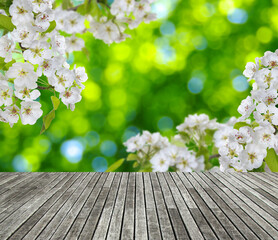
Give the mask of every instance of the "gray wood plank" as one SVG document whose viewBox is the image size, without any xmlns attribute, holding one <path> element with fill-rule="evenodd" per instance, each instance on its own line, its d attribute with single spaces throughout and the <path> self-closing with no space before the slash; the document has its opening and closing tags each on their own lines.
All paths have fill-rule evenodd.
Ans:
<svg viewBox="0 0 278 240">
<path fill-rule="evenodd" d="M 168 214 L 166 205 L 164 199 L 162 191 L 157 178 L 156 173 L 150 173 L 151 181 L 154 195 L 154 199 L 158 215 L 159 224 L 161 233 L 162 233 L 162 238 L 165 239 L 169 239 L 174 236 L 174 233 L 172 228 L 170 219 Z"/>
<path fill-rule="evenodd" d="M 54 233 L 61 224 L 64 219 L 67 215 L 68 213 L 73 207 L 75 203 L 78 199 L 91 178 L 88 174 L 89 173 L 84 173 L 79 176 L 77 180 L 79 184 L 75 187 L 73 192 L 69 197 L 63 206 L 57 211 L 55 215 L 48 224 L 40 233 L 37 239 L 44 239 L 42 240 L 50 239 Z"/>
<path fill-rule="evenodd" d="M 89 180 L 85 179 L 82 183 L 82 188 L 79 188 L 80 192 L 81 191 L 80 195 L 76 201 L 70 208 L 68 211 L 63 211 L 68 213 L 67 214 L 64 218 L 59 226 L 56 230 L 51 239 L 55 239 L 60 240 L 58 239 L 63 239 L 66 235 L 74 221 L 81 210 L 84 204 L 88 198 L 91 192 L 91 190 L 90 186 L 94 183 L 95 179 L 94 177 L 94 173 L 89 173 L 86 178 Z M 78 195 L 76 192 L 76 196 Z"/>
<path fill-rule="evenodd" d="M 256 177 L 261 179 L 274 186 L 275 188 L 278 184 L 278 179 L 275 178 L 271 175 L 267 173 L 263 172 L 262 173 L 260 172 L 251 172 L 249 173 Z"/>
<path fill-rule="evenodd" d="M 55 191 L 55 183 L 53 187 L 53 185 L 47 185 L 39 192 L 30 199 L 33 199 L 29 201 L 24 204 L 9 216 L 4 222 L 0 224 L 0 239 L 4 239 L 11 235 L 14 231 L 22 225 L 26 220 L 27 219 L 48 199 L 46 193 L 52 193 L 52 191 Z M 5 229 L 5 231 L 1 231 L 1 229 Z"/>
<path fill-rule="evenodd" d="M 29 201 L 37 194 L 41 191 L 41 187 L 46 186 L 44 185 L 51 183 L 55 178 L 59 177 L 57 176 L 53 179 L 50 178 L 49 174 L 45 173 L 46 174 L 34 175 L 34 178 L 29 179 L 28 180 L 30 181 L 25 182 L 24 180 L 24 184 L 20 189 L 18 193 L 18 191 L 14 192 L 16 194 L 9 195 L 11 199 L 7 199 L 7 201 L 4 201 L 0 208 L 1 213 L 0 214 L 0 223 L 1 223 L 12 214 L 22 207 L 25 204 Z M 33 181 L 35 177 L 38 181 Z"/>
<path fill-rule="evenodd" d="M 221 192 L 218 192 L 218 193 L 225 202 L 227 202 L 232 209 L 242 221 L 246 223 L 249 228 L 261 239 L 272 239 L 261 225 L 254 221 L 253 216 L 253 210 L 247 205 L 243 203 L 241 203 L 241 201 L 228 187 L 224 187 L 222 186 L 226 186 L 220 181 L 223 180 L 214 173 L 204 173 L 204 176 L 211 180 L 214 184 L 218 187 Z M 222 192 L 221 196 L 220 194 Z"/>
<path fill-rule="evenodd" d="M 177 186 L 186 206 L 178 206 L 183 208 L 180 209 L 186 209 L 184 208 L 188 207 L 189 211 L 200 230 L 205 240 L 206 239 L 217 239 L 216 235 L 214 233 L 206 220 L 192 198 L 187 189 L 183 184 L 179 175 L 184 175 L 180 172 L 175 173 L 177 174 L 171 174 L 172 177 L 174 181 Z"/>
<path fill-rule="evenodd" d="M 186 208 L 180 213 L 177 206 L 178 196 L 177 196 L 175 191 L 171 191 L 169 185 L 166 179 L 170 177 L 169 173 L 157 173 L 157 174 L 160 184 L 164 198 L 169 216 L 172 226 L 176 239 L 189 239 L 189 235 L 187 231 L 188 230 L 188 223 L 187 218 L 188 220 L 192 217 L 191 216 L 187 208 Z M 194 220 L 192 219 L 193 221 L 189 221 L 189 223 L 193 225 L 193 229 L 194 231 Z M 202 235 L 200 233 L 200 239 L 202 239 Z M 197 230 L 197 235 L 198 233 L 198 228 Z"/>
<path fill-rule="evenodd" d="M 105 239 L 106 235 L 107 235 L 110 222 L 111 218 L 112 217 L 118 191 L 120 182 L 122 177 L 122 173 L 119 173 L 115 174 L 113 182 L 111 187 L 111 191 L 110 191 L 106 201 L 101 215 L 97 226 L 95 232 L 93 236 L 93 239 Z"/>
<path fill-rule="evenodd" d="M 175 182 L 173 177 L 173 173 L 168 173 L 164 175 L 175 202 L 178 210 L 184 223 L 189 236 L 192 239 L 203 239 L 203 236 L 201 232 L 199 227 L 192 216 L 190 211 L 188 207 L 184 201 L 181 195 L 179 190 L 178 190 L 176 182 Z"/>
<path fill-rule="evenodd" d="M 112 217 L 110 223 L 107 235 L 107 239 L 111 240 L 120 239 L 121 229 L 122 225 L 122 221 L 124 212 L 124 205 L 126 196 L 129 173 L 122 173 L 122 177 L 116 201 Z"/>
<path fill-rule="evenodd" d="M 71 239 L 143 239 L 260 239 L 278 239 L 278 191 L 276 183 L 278 182 L 278 174 L 268 173 L 149 173 L 0 173 L 0 239 L 44 239 Z"/>
<path fill-rule="evenodd" d="M 134 173 L 130 173 L 128 181 L 126 198 L 125 202 L 125 206 L 123 220 L 123 224 L 121 232 L 121 239 L 134 239 L 135 232 L 134 228 L 135 224 L 135 175 Z"/>
<path fill-rule="evenodd" d="M 229 235 L 221 224 L 220 221 L 222 220 L 218 220 L 216 216 L 218 216 L 222 218 L 220 211 L 218 207 L 205 191 L 199 186 L 189 172 L 184 175 L 192 185 L 195 188 L 189 189 L 189 191 L 191 195 L 194 199 L 200 210 L 209 223 L 211 227 L 218 237 L 222 239 L 231 239 Z"/>
<path fill-rule="evenodd" d="M 22 182 L 24 182 L 24 181 L 32 178 L 32 174 L 30 173 L 22 173 L 15 178 L 11 179 L 3 184 L 0 189 L 0 202 L 4 201 L 4 199 L 8 197 L 8 195 L 12 194 L 12 193 L 18 189 L 18 187 L 17 185 L 21 186 Z M 33 176 L 38 174 L 36 173 Z M 3 194 L 4 193 L 6 194 Z"/>
<path fill-rule="evenodd" d="M 84 226 L 80 235 L 80 239 L 92 239 L 95 230 L 97 225 L 104 206 L 112 184 L 115 173 L 103 173 L 104 175 L 108 175 L 106 180 L 94 206 L 91 211 L 87 220 Z"/>
<path fill-rule="evenodd" d="M 9 173 L 8 175 L 8 173 L 0 177 L 0 186 L 2 189 L 3 184 L 11 180 L 12 179 L 13 179 L 19 176 L 19 174 L 13 173 Z"/>
<path fill-rule="evenodd" d="M 255 198 L 255 196 L 251 197 L 253 198 L 251 199 L 241 192 L 245 192 L 247 195 L 247 191 L 243 190 L 246 188 L 241 187 L 243 186 L 239 184 L 239 181 L 237 185 L 235 182 L 236 181 L 233 177 L 234 174 L 227 174 L 223 175 L 222 176 L 222 177 L 225 176 L 225 180 L 226 178 L 230 184 L 229 187 L 231 190 L 236 192 L 238 197 L 239 197 L 248 204 L 259 214 L 274 227 L 278 226 L 278 221 L 265 210 L 269 210 L 266 205 L 266 204 L 261 205 L 263 206 L 258 206 L 256 202 L 251 200 Z M 252 196 L 252 194 L 249 194 L 249 196 Z"/>
<path fill-rule="evenodd" d="M 260 193 L 256 191 L 257 187 L 253 188 L 251 186 L 253 185 L 249 183 L 251 182 L 244 180 L 246 179 L 242 177 L 242 174 L 231 174 L 231 176 L 236 184 L 237 184 L 243 187 L 239 190 L 246 195 L 248 197 L 255 203 L 262 208 L 267 212 L 273 216 L 277 221 L 278 217 L 278 214 L 277 209 L 278 211 L 278 206 L 264 196 L 260 194 Z"/>
<path fill-rule="evenodd" d="M 137 172 L 136 175 L 136 197 L 135 216 L 135 239 L 139 239 L 146 240 L 148 239 L 147 231 L 146 214 L 146 209 L 144 192 L 143 173 L 141 172 Z"/>
<path fill-rule="evenodd" d="M 61 188 L 46 201 L 31 217 L 26 220 L 23 225 L 22 225 L 11 235 L 10 239 L 12 239 L 16 240 L 22 238 L 29 233 L 29 236 L 34 235 L 32 236 L 37 236 L 39 233 L 47 224 L 50 220 L 56 213 L 57 211 L 62 205 L 61 199 L 66 195 L 62 195 L 69 190 L 68 189 L 73 185 L 78 176 L 77 174 L 60 174 L 56 176 L 64 183 L 64 184 L 62 188 Z M 37 226 L 41 226 L 40 227 L 39 231 L 38 229 L 36 235 L 35 232 L 37 228 Z M 32 230 L 31 234 L 28 232 Z M 51 212 L 53 213 L 51 216 Z"/>
<path fill-rule="evenodd" d="M 234 225 L 237 229 L 231 228 L 227 226 L 226 230 L 233 239 L 259 239 L 251 230 L 236 214 L 229 206 L 217 193 L 221 192 L 219 190 L 214 183 L 207 178 L 204 174 L 197 173 L 193 173 L 192 175 L 208 194 L 216 203 L 219 207 L 225 214 Z M 241 235 L 238 235 L 240 231 Z"/>
<path fill-rule="evenodd" d="M 103 173 L 98 172 L 93 176 L 96 176 L 94 183 L 91 187 L 92 187 L 92 190 L 90 195 L 88 199 L 85 203 L 77 217 L 71 227 L 67 234 L 65 239 L 78 239 L 79 236 L 82 230 L 84 225 L 86 222 L 88 218 L 92 208 L 93 208 L 96 201 L 98 197 L 104 183 L 107 177 L 107 174 L 103 174 Z"/>
<path fill-rule="evenodd" d="M 265 216 L 266 218 L 266 215 L 262 209 L 258 207 L 254 204 L 237 189 L 230 183 L 230 180 L 227 174 L 221 173 L 222 174 L 215 173 L 215 177 L 219 179 L 223 183 L 227 186 L 229 191 L 233 192 L 233 198 L 236 199 L 236 203 L 256 222 L 264 229 L 267 229 L 267 233 L 271 236 L 275 236 L 277 232 L 276 231 L 261 215 Z M 268 216 L 272 218 L 269 214 Z"/>
<path fill-rule="evenodd" d="M 0 209 L 0 222 L 1 222 L 11 213 L 15 211 L 22 205 L 28 201 L 29 201 L 32 196 L 36 194 L 40 190 L 42 186 L 49 184 L 59 176 L 55 175 L 51 175 L 47 173 L 42 174 L 38 175 L 33 175 L 33 177 L 29 179 L 29 178 L 24 180 L 24 181 L 17 185 L 19 187 L 12 191 L 11 190 L 11 194 L 6 193 L 5 195 L 6 197 L 1 200 Z M 11 204 L 11 202 L 16 202 L 16 204 Z M 33 180 L 36 179 L 36 181 Z"/>
<path fill-rule="evenodd" d="M 146 210 L 148 237 L 150 239 L 158 239 L 156 240 L 162 239 L 161 233 L 159 225 L 159 221 L 158 219 L 157 212 L 155 204 L 154 196 L 150 179 L 150 177 L 149 173 L 144 173 L 143 177 L 145 193 L 146 206 Z"/>
<path fill-rule="evenodd" d="M 257 178 L 252 175 L 248 173 L 242 173 L 242 175 L 240 175 L 246 179 L 245 181 L 249 181 L 251 182 L 258 187 L 264 190 L 275 197 L 276 198 L 278 198 L 278 193 L 276 191 L 277 187 L 275 187 L 258 178 Z"/>
</svg>

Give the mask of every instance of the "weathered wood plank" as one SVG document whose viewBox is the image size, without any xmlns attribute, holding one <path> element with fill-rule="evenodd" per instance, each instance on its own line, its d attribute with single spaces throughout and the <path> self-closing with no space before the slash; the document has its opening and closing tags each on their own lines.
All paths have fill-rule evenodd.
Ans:
<svg viewBox="0 0 278 240">
<path fill-rule="evenodd" d="M 69 188 L 74 182 L 77 179 L 78 175 L 70 174 L 61 174 L 57 175 L 58 179 L 64 182 L 66 182 L 65 183 L 62 188 L 61 188 L 46 201 L 33 215 L 11 235 L 10 239 L 12 239 L 16 240 L 23 237 L 28 234 L 29 236 L 34 235 L 32 236 L 38 235 L 40 231 L 44 228 L 50 220 L 56 213 L 57 212 L 57 208 L 55 208 L 55 204 L 59 207 L 62 205 L 61 200 L 60 200 L 62 196 Z M 39 230 L 37 230 L 37 234 L 35 234 L 35 233 L 37 226 L 40 226 Z M 53 212 L 53 216 L 51 216 L 51 211 Z M 54 207 L 55 209 L 53 210 Z M 31 231 L 30 233 L 28 232 Z"/>
<path fill-rule="evenodd" d="M 146 209 L 144 192 L 143 173 L 139 172 L 136 173 L 136 197 L 135 216 L 135 239 L 147 240 L 148 238 L 147 232 L 146 213 Z"/>
<path fill-rule="evenodd" d="M 220 215 L 219 208 L 210 198 L 207 193 L 205 193 L 192 177 L 191 174 L 187 173 L 189 174 L 184 174 L 184 175 L 192 185 L 194 187 L 191 189 L 189 189 L 190 194 L 191 194 L 202 213 L 209 223 L 211 227 L 216 234 L 216 235 L 222 239 L 231 239 L 230 237 L 219 221 L 213 213 L 216 213 Z"/>
<path fill-rule="evenodd" d="M 0 173 L 0 239 L 44 239 L 108 239 L 112 240 L 119 239 L 213 239 L 278 239 L 278 203 L 277 174 L 269 173 L 183 173 L 178 173 L 13 173 Z"/>
<path fill-rule="evenodd" d="M 246 194 L 246 191 L 244 191 L 245 188 L 241 187 L 243 186 L 235 183 L 235 179 L 233 177 L 234 174 L 224 174 L 226 175 L 222 175 L 222 177 L 226 176 L 225 177 L 228 181 L 230 183 L 229 187 L 231 190 L 236 192 L 237 196 L 241 198 L 241 200 L 245 202 L 249 205 L 259 214 L 274 227 L 278 226 L 278 221 L 266 211 L 266 209 L 268 210 L 267 206 L 264 203 L 262 206 L 258 206 L 256 202 L 251 199 L 241 192 L 243 192 L 243 190 Z M 251 195 L 249 194 L 249 196 L 253 196 Z M 251 197 L 254 198 L 256 197 Z"/>
<path fill-rule="evenodd" d="M 255 204 L 254 204 L 237 189 L 230 183 L 230 180 L 227 174 L 221 173 L 222 174 L 215 173 L 216 178 L 220 179 L 222 183 L 225 183 L 226 187 L 227 185 L 229 191 L 233 192 L 233 200 L 236 199 L 236 203 L 256 222 L 264 229 L 267 229 L 267 233 L 271 236 L 275 236 L 277 232 L 261 215 L 262 215 L 266 216 L 265 212 L 261 209 Z M 268 216 L 272 218 L 269 214 Z"/>
<path fill-rule="evenodd" d="M 148 238 L 151 239 L 158 239 L 156 240 L 162 239 L 161 233 L 159 225 L 159 222 L 157 214 L 153 192 L 149 173 L 144 173 L 143 177 L 144 181 L 145 194 L 146 204 L 147 227 L 148 233 Z"/>
<path fill-rule="evenodd" d="M 114 207 L 118 191 L 120 180 L 121 182 L 122 173 L 116 173 L 111 187 L 111 191 L 109 193 L 108 197 L 101 215 L 96 229 L 94 234 L 93 239 L 105 239 L 106 235 L 107 235 L 110 221 L 113 214 Z"/>
<path fill-rule="evenodd" d="M 163 239 L 170 239 L 174 234 L 169 217 L 164 199 L 162 191 L 157 178 L 156 173 L 150 173 L 151 180 L 154 196 L 155 203 L 158 215 L 159 224 Z"/>
<path fill-rule="evenodd" d="M 116 201 L 115 206 L 112 217 L 110 223 L 107 235 L 107 239 L 111 239 L 112 240 L 116 239 L 120 239 L 121 229 L 122 225 L 122 221 L 124 212 L 124 205 L 126 196 L 129 173 L 122 173 L 122 177 Z"/>
<path fill-rule="evenodd" d="M 205 240 L 206 239 L 217 239 L 216 235 L 214 233 L 210 227 L 208 223 L 195 203 L 193 199 L 186 188 L 185 187 L 182 182 L 181 179 L 184 175 L 180 172 L 179 172 L 175 174 L 171 174 L 178 188 L 181 195 L 182 196 L 186 206 L 181 206 L 183 210 L 187 205 L 193 218 L 200 230 Z"/>
<path fill-rule="evenodd" d="M 258 188 L 249 181 L 246 181 L 246 179 L 242 177 L 242 174 L 232 174 L 231 176 L 236 184 L 238 184 L 238 186 L 242 186 L 242 189 L 239 190 L 246 195 L 248 197 L 255 203 L 258 205 L 270 214 L 277 220 L 278 218 L 278 214 L 277 209 L 278 211 L 278 206 L 268 199 L 262 195 L 258 192 L 255 190 Z M 251 187 L 252 185 L 253 187 L 253 188 Z"/>
<path fill-rule="evenodd" d="M 91 191 L 91 185 L 95 182 L 94 173 L 92 173 L 87 175 L 89 182 L 88 182 L 86 178 L 82 183 L 83 186 L 84 184 L 84 189 L 82 185 L 83 190 L 80 188 L 82 192 L 76 201 L 71 207 L 67 213 L 66 217 L 64 218 L 59 226 L 56 230 L 51 239 L 58 239 L 56 240 L 62 239 L 65 237 L 70 228 L 89 196 Z"/>
<path fill-rule="evenodd" d="M 73 207 L 75 203 L 78 199 L 84 190 L 84 189 L 90 180 L 92 178 L 86 173 L 87 174 L 82 174 L 77 178 L 78 186 L 75 186 L 72 193 L 68 198 L 61 208 L 59 209 L 51 220 L 44 229 L 40 232 L 38 237 L 36 238 L 39 239 L 48 239 L 52 238 L 52 236 L 60 226 L 64 220 L 68 213 Z"/>
<path fill-rule="evenodd" d="M 92 239 L 95 230 L 99 220 L 99 218 L 101 214 L 108 195 L 111 188 L 111 186 L 115 173 L 103 173 L 104 175 L 108 175 L 106 181 L 105 181 L 103 186 L 94 206 L 91 211 L 87 220 L 84 226 L 80 235 L 80 239 Z"/>
<path fill-rule="evenodd" d="M 125 206 L 123 220 L 123 224 L 121 232 L 121 239 L 134 239 L 135 232 L 134 228 L 135 224 L 135 175 L 134 173 L 130 173 L 130 174 L 127 187 L 127 193 L 125 202 Z"/>
<path fill-rule="evenodd" d="M 4 239 L 9 236 L 27 220 L 40 206 L 52 196 L 52 192 L 56 191 L 55 186 L 56 182 L 52 185 L 47 185 L 40 189 L 42 190 L 36 194 L 37 195 L 32 196 L 31 200 L 27 202 L 10 215 L 4 222 L 0 224 L 0 239 Z M 6 229 L 2 233 L 1 229 Z"/>
<path fill-rule="evenodd" d="M 193 230 L 194 228 L 194 220 L 192 221 L 186 221 L 189 220 L 191 216 L 187 208 L 184 209 L 181 214 L 179 211 L 178 212 L 176 201 L 180 200 L 175 192 L 172 192 L 173 189 L 170 189 L 168 180 L 171 178 L 169 174 L 170 173 L 157 173 L 157 174 L 164 197 L 166 205 L 170 220 L 172 224 L 172 227 L 174 231 L 176 239 L 189 239 L 189 234 L 188 234 L 186 226 L 188 226 L 188 222 L 191 226 L 191 222 L 193 225 Z M 184 218 L 185 222 L 184 224 L 183 220 Z M 197 235 L 198 233 L 198 228 L 197 230 Z M 202 240 L 202 236 L 200 235 L 200 236 Z M 164 176 L 167 175 L 167 177 Z M 181 203 L 180 201 L 178 202 Z"/>
<path fill-rule="evenodd" d="M 74 222 L 67 234 L 65 239 L 78 239 L 79 235 L 82 230 L 85 223 L 88 218 L 91 211 L 102 188 L 107 177 L 107 174 L 99 173 L 95 173 L 96 178 L 93 186 L 91 186 L 92 190 L 90 195 L 88 199 L 82 208 L 80 212 Z"/>
<path fill-rule="evenodd" d="M 194 173 L 193 176 L 196 180 L 203 188 L 216 203 L 219 207 L 221 209 L 234 225 L 237 229 L 226 227 L 225 228 L 233 239 L 242 239 L 243 237 L 249 239 L 259 239 L 251 230 L 236 214 L 233 210 L 232 208 L 233 206 L 230 207 L 227 202 L 221 198 L 222 194 L 221 193 L 219 194 L 220 191 L 213 182 L 209 179 L 203 174 L 198 173 Z M 241 235 L 238 235 L 240 231 Z M 231 201 L 230 199 L 229 202 Z"/>
<path fill-rule="evenodd" d="M 182 197 L 172 176 L 174 174 L 170 173 L 169 173 L 164 175 L 165 178 L 168 184 L 169 188 L 172 193 L 172 195 L 177 206 L 177 210 L 178 210 L 182 219 L 188 234 L 189 238 L 194 239 L 203 239 L 202 233 L 201 233 L 199 228 L 191 214 L 188 207 L 185 202 L 184 202 Z"/>
<path fill-rule="evenodd" d="M 273 239 L 267 233 L 264 228 L 262 228 L 257 222 L 256 223 L 252 217 L 255 215 L 256 216 L 253 212 L 253 210 L 247 205 L 243 203 L 244 204 L 239 203 L 242 201 L 227 187 L 222 187 L 225 186 L 223 183 L 226 180 L 220 181 L 223 180 L 214 173 L 204 173 L 204 177 L 205 176 L 213 182 L 223 193 L 220 197 L 226 202 L 227 202 L 232 209 L 242 221 L 246 223 L 249 228 L 261 239 Z"/>
<path fill-rule="evenodd" d="M 248 173 L 254 176 L 254 177 L 259 178 L 264 181 L 268 183 L 269 184 L 270 184 L 275 187 L 277 187 L 278 183 L 278 179 L 275 178 L 269 174 L 265 173 L 261 173 L 259 172 L 257 173 L 253 172 Z"/>
</svg>

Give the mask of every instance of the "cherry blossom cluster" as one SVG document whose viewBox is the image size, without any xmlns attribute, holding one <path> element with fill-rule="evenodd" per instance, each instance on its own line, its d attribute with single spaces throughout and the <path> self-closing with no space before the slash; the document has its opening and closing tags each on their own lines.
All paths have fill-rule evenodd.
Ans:
<svg viewBox="0 0 278 240">
<path fill-rule="evenodd" d="M 276 106 L 278 102 L 277 96 L 278 84 L 278 51 L 274 52 L 267 51 L 262 58 L 255 58 L 255 63 L 247 63 L 244 73 L 248 80 L 253 82 L 252 87 L 251 95 L 242 101 L 237 111 L 242 115 L 237 121 L 246 123 L 246 126 L 243 126 L 238 129 L 234 129 L 232 125 L 226 125 L 221 127 L 215 134 L 215 144 L 219 149 L 220 158 L 219 158 L 221 169 L 226 170 L 229 166 L 241 171 L 252 170 L 258 168 L 262 165 L 264 159 L 267 155 L 267 150 L 272 148 L 278 151 L 278 138 L 276 134 L 278 122 L 278 110 Z"/>
<path fill-rule="evenodd" d="M 20 116 L 23 124 L 34 124 L 42 115 L 41 105 L 37 100 L 41 94 L 39 89 L 47 89 L 59 93 L 59 97 L 65 105 L 70 107 L 73 110 L 76 103 L 81 100 L 81 91 L 85 87 L 81 84 L 87 80 L 87 76 L 83 67 L 71 69 L 66 62 L 65 53 L 66 48 L 65 39 L 56 29 L 49 32 L 47 31 L 56 17 L 52 8 L 53 0 L 32 1 L 34 0 L 14 0 L 8 11 L 12 17 L 12 22 L 15 27 L 13 31 L 0 38 L 0 55 L 6 63 L 13 63 L 8 69 L 1 74 L 0 91 L 0 110 L 1 121 L 9 122 L 11 126 L 18 121 Z M 15 52 L 21 54 L 22 59 L 16 61 L 12 59 Z"/>
<path fill-rule="evenodd" d="M 195 114 L 193 115 L 189 115 L 189 116 L 185 118 L 184 123 L 180 124 L 182 125 L 177 126 L 178 133 L 175 137 L 176 140 L 182 140 L 186 143 L 189 143 L 191 139 L 192 140 L 199 146 L 206 146 L 205 139 L 205 137 L 207 133 L 207 131 L 211 130 L 215 130 L 217 129 L 219 125 L 216 121 L 216 119 L 210 120 L 208 116 L 206 114 L 202 114 L 198 115 L 199 114 Z"/>
<path fill-rule="evenodd" d="M 169 142 L 168 138 L 160 136 L 160 133 L 151 133 L 147 131 L 143 131 L 142 135 L 139 134 L 131 138 L 123 144 L 127 147 L 127 152 L 136 153 L 136 157 L 132 160 L 137 160 L 143 169 L 150 164 L 152 171 L 157 172 L 165 172 L 170 170 L 188 172 L 195 171 L 199 171 L 204 169 L 204 160 L 203 156 L 196 157 L 196 153 L 188 150 L 187 146 L 178 146 L 173 143 Z"/>
<path fill-rule="evenodd" d="M 105 16 L 100 18 L 96 17 L 90 17 L 90 24 L 91 28 L 88 31 L 92 32 L 95 38 L 103 40 L 106 44 L 110 44 L 114 42 L 120 42 L 131 36 L 125 33 L 124 33 L 127 28 L 132 29 L 137 28 L 141 22 L 149 23 L 157 18 L 156 17 L 155 13 L 151 13 L 151 4 L 155 0 L 142 0 L 138 1 L 132 0 L 114 0 L 111 6 L 110 10 L 110 14 L 113 17 Z"/>
<path fill-rule="evenodd" d="M 65 32 L 67 34 L 71 36 L 65 36 L 65 52 L 67 53 L 71 53 L 74 51 L 81 51 L 85 46 L 84 40 L 83 39 L 76 36 L 76 34 L 81 33 L 82 33 L 86 30 L 85 27 L 84 23 L 85 21 L 85 17 L 75 11 L 71 10 L 63 10 L 60 6 L 54 10 L 54 14 L 56 23 L 56 29 L 59 31 Z"/>
<path fill-rule="evenodd" d="M 222 125 L 216 133 L 215 132 L 214 138 L 215 144 L 219 149 L 220 158 L 219 159 L 220 167 L 221 171 L 225 171 L 231 167 L 232 167 L 238 171 L 250 171 L 257 168 L 261 167 L 264 159 L 267 155 L 267 148 L 274 148 L 277 144 L 278 137 L 275 134 L 275 130 L 271 125 L 265 126 L 259 126 L 255 124 L 249 124 L 246 126 L 240 127 L 238 130 L 234 129 L 232 125 Z M 247 123 L 251 123 L 248 120 Z"/>
</svg>

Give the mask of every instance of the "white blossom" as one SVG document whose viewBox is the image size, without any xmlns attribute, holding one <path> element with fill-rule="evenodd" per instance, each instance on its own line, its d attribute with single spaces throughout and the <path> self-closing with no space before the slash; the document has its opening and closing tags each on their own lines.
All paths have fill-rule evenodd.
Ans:
<svg viewBox="0 0 278 240">
<path fill-rule="evenodd" d="M 5 62 L 7 63 L 11 61 L 12 61 L 12 53 L 15 48 L 15 44 L 13 40 L 8 37 L 8 35 L 5 35 L 0 38 L 0 57 L 3 57 Z"/>
<path fill-rule="evenodd" d="M 23 125 L 29 124 L 32 125 L 36 123 L 37 119 L 41 117 L 43 112 L 42 112 L 41 108 L 41 104 L 39 102 L 31 101 L 24 101 L 22 102 L 21 103 L 21 108 L 20 112 L 21 120 Z"/>
<path fill-rule="evenodd" d="M 12 65 L 6 73 L 6 77 L 7 77 L 10 79 L 14 79 L 14 82 L 15 86 L 20 86 L 18 87 L 24 86 L 29 87 L 27 88 L 33 89 L 37 87 L 37 86 L 36 82 L 38 77 L 36 73 L 34 71 L 34 66 L 29 63 L 25 63 L 17 62 Z"/>
</svg>

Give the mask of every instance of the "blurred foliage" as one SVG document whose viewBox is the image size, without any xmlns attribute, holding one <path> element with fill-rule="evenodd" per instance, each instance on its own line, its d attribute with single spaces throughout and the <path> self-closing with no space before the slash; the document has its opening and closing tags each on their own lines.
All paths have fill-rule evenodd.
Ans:
<svg viewBox="0 0 278 240">
<path fill-rule="evenodd" d="M 277 48 L 278 24 L 278 0 L 226 0 L 210 1 L 198 0 L 176 1 L 158 0 L 153 8 L 158 14 L 159 20 L 148 25 L 144 24 L 134 31 L 130 31 L 133 37 L 125 42 L 108 46 L 102 42 L 94 39 L 89 32 L 83 35 L 90 57 L 81 51 L 69 57 L 68 62 L 80 66 L 85 66 L 89 79 L 86 83 L 82 101 L 76 105 L 76 109 L 73 113 L 63 105 L 56 112 L 56 117 L 47 131 L 40 136 L 42 119 L 33 126 L 24 126 L 17 124 L 11 129 L 8 124 L 0 123 L 0 171 L 104 171 L 117 160 L 127 156 L 122 142 L 144 129 L 154 132 L 161 131 L 166 137 L 175 134 L 175 126 L 181 123 L 187 114 L 198 113 L 206 113 L 212 118 L 216 117 L 220 121 L 224 121 L 231 116 L 239 116 L 237 108 L 241 101 L 249 94 L 250 88 L 242 74 L 246 63 L 263 54 L 267 50 L 273 51 Z M 44 115 L 51 111 L 52 107 L 49 96 L 42 95 Z M 119 170 L 128 171 L 133 169 L 131 163 L 122 166 Z"/>
</svg>

